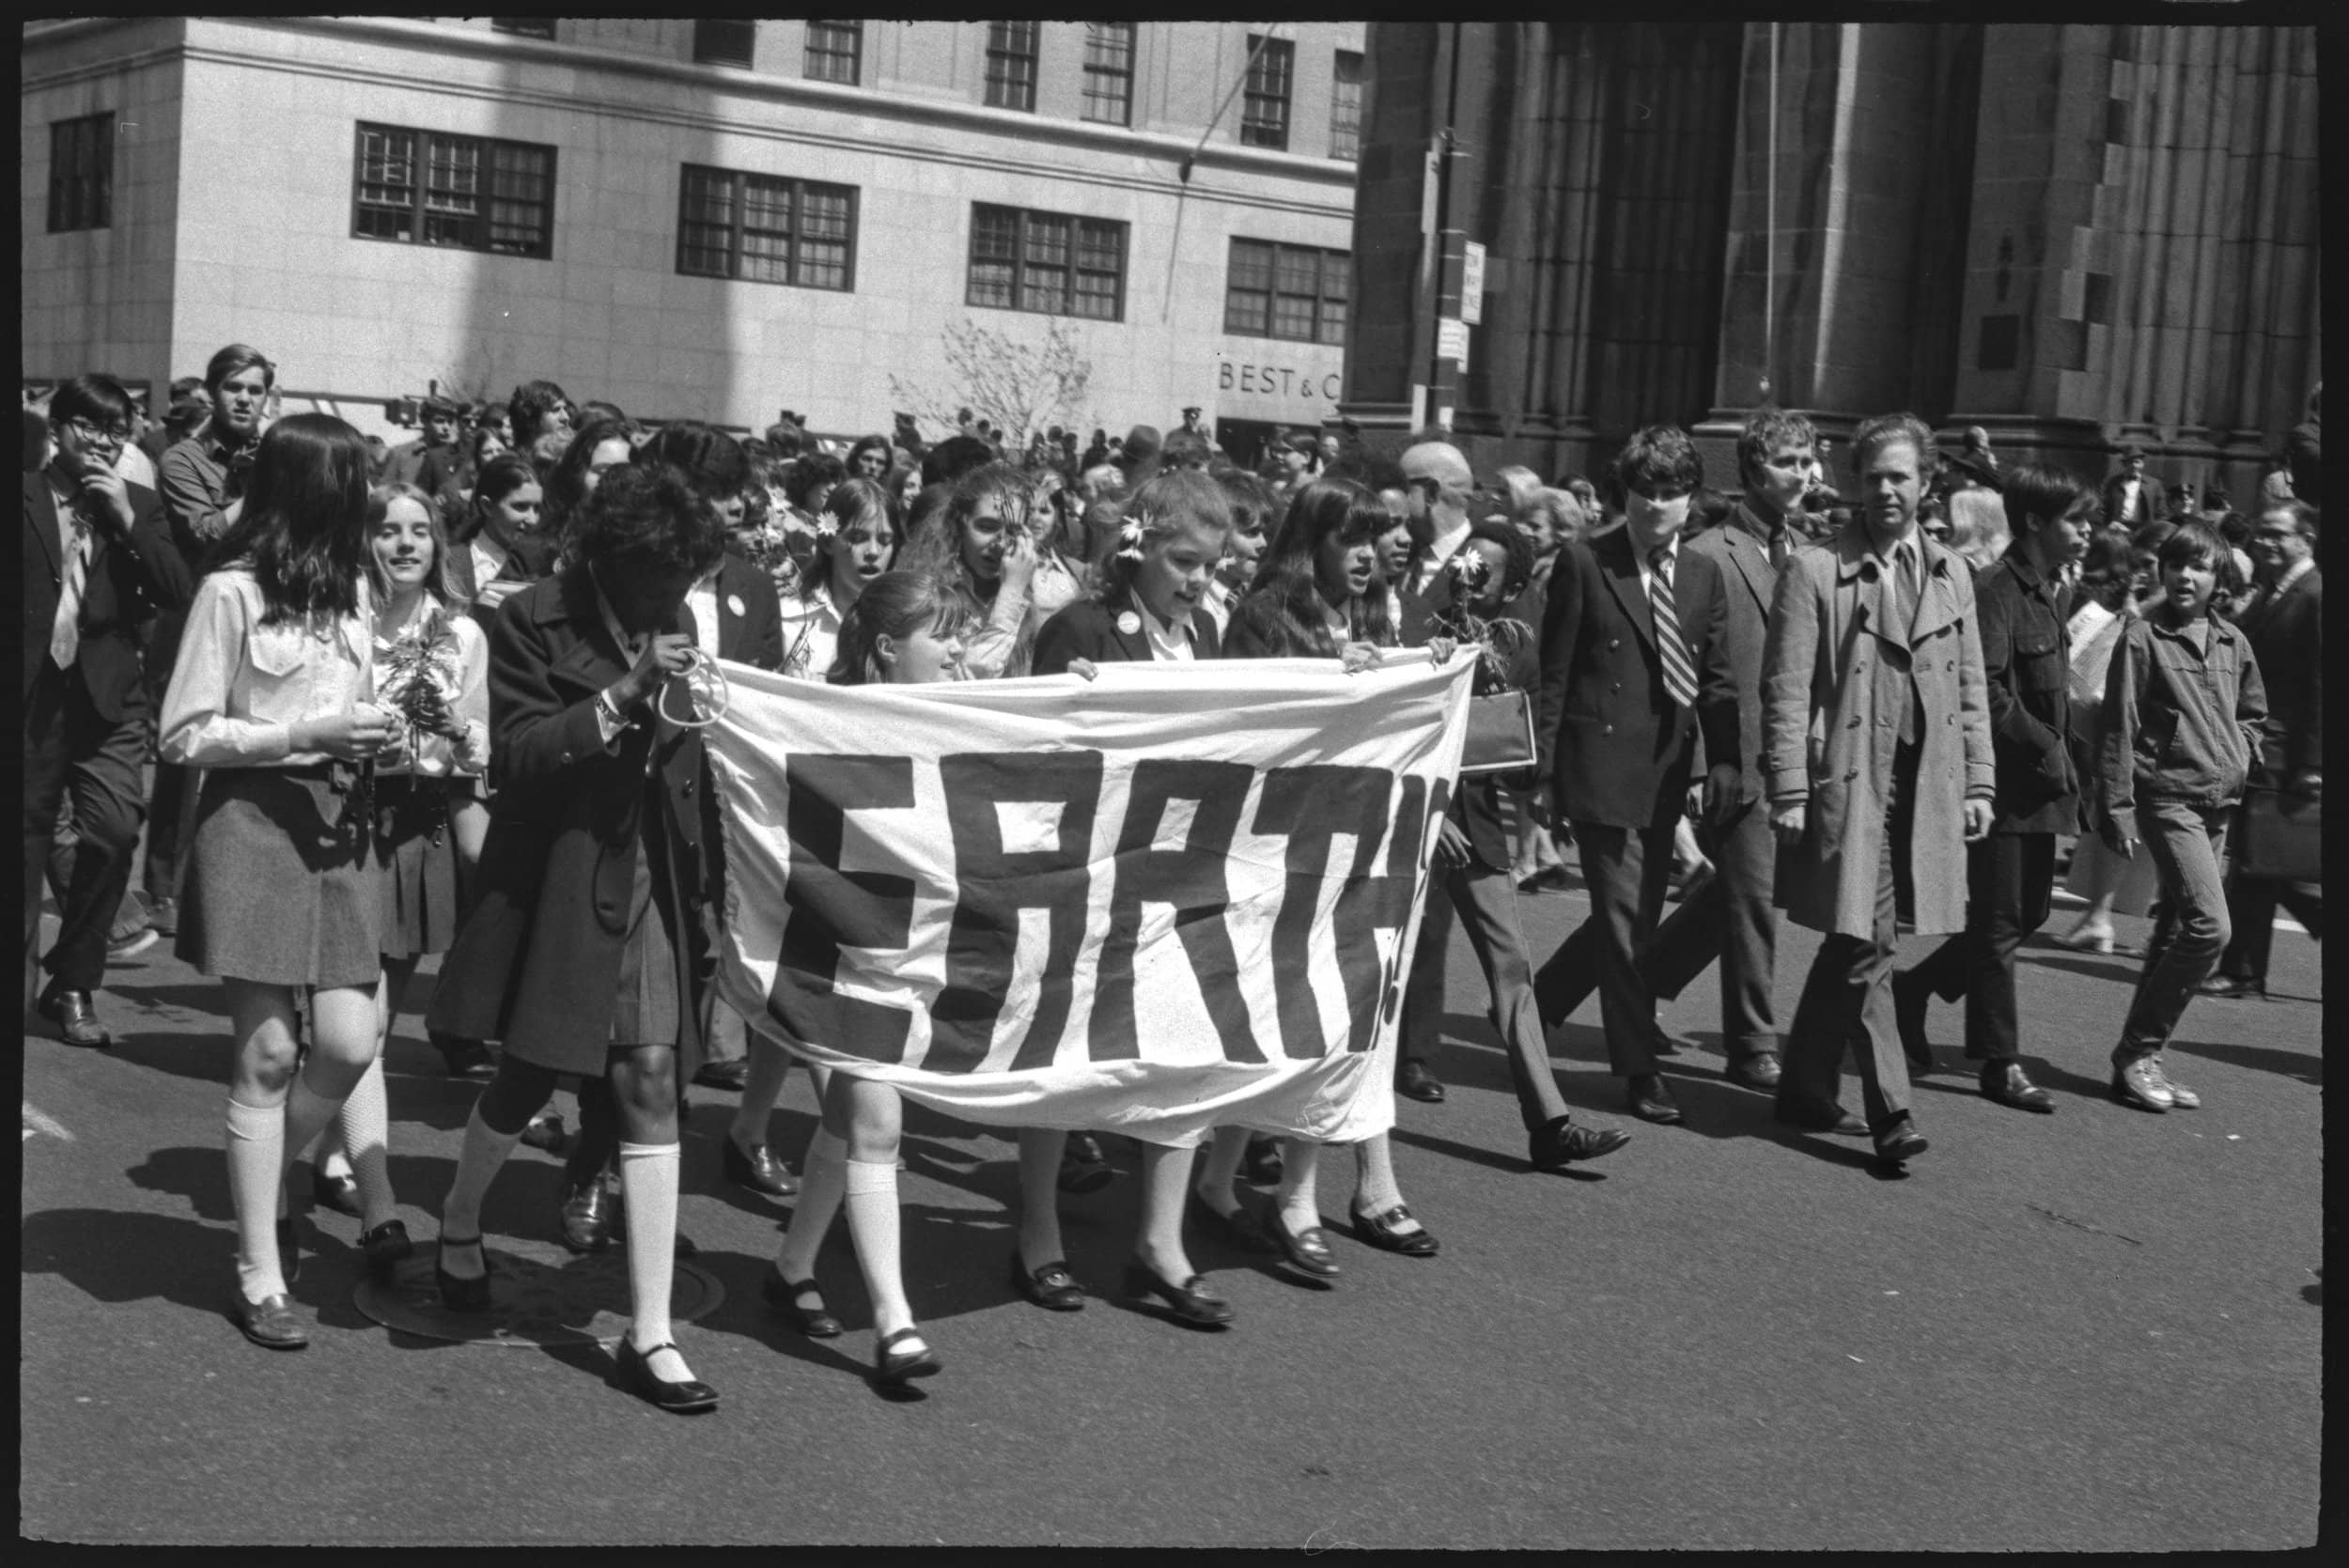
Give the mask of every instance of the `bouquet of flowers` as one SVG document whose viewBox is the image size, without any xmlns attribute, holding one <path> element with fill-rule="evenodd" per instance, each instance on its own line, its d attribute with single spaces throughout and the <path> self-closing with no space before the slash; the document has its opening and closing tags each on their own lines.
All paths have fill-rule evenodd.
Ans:
<svg viewBox="0 0 2349 1568">
<path fill-rule="evenodd" d="M 461 750 L 466 742 L 465 726 L 453 706 L 461 682 L 462 659 L 454 626 L 445 610 L 435 604 L 388 645 L 379 643 L 377 656 L 378 695 L 407 722 L 412 753 L 419 748 L 423 735 L 436 735 L 454 740 Z"/>
<path fill-rule="evenodd" d="M 790 551 L 786 530 L 770 514 L 768 520 L 743 532 L 739 540 L 746 559 L 753 567 L 768 575 L 781 596 L 789 597 L 797 594 L 801 576 L 798 561 Z"/>
<path fill-rule="evenodd" d="M 1466 608 L 1486 587 L 1492 568 L 1488 560 L 1478 551 L 1461 548 L 1443 566 L 1451 587 L 1451 605 L 1438 616 L 1439 622 L 1463 642 L 1480 644 L 1480 664 L 1493 680 L 1504 680 L 1508 660 L 1533 638 L 1532 630 L 1523 621 L 1505 615 L 1488 619 L 1475 615 Z"/>
</svg>

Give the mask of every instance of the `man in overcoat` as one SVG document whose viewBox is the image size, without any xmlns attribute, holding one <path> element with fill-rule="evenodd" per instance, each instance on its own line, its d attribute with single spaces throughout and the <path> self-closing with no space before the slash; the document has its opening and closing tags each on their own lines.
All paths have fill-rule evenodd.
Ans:
<svg viewBox="0 0 2349 1568">
<path fill-rule="evenodd" d="M 1796 552 L 1780 578 L 1767 637 L 1763 749 L 1774 827 L 1779 838 L 1778 899 L 1788 919 L 1824 934 L 1784 1045 L 1777 1110 L 1781 1120 L 1823 1131 L 1862 1131 L 1839 1101 L 1844 1049 L 1857 1051 L 1866 1120 L 1879 1157 L 1893 1164 L 1922 1153 L 1889 989 L 1901 890 L 1910 892 L 1919 934 L 1953 934 L 1965 925 L 1966 845 L 1989 831 L 1995 780 L 1973 584 L 1964 561 L 1920 532 L 1916 513 L 1933 474 L 1931 431 L 1911 413 L 1870 419 L 1853 437 L 1859 481 L 1852 520 L 1829 537 Z"/>
</svg>

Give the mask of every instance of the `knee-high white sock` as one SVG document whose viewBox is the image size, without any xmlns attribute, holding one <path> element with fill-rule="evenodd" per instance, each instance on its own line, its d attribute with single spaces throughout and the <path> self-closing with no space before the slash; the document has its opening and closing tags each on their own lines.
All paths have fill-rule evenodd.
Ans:
<svg viewBox="0 0 2349 1568">
<path fill-rule="evenodd" d="M 848 1224 L 874 1309 L 876 1332 L 882 1338 L 914 1324 L 902 1281 L 896 1172 L 894 1160 L 865 1161 L 846 1160 L 845 1202 Z"/>
<path fill-rule="evenodd" d="M 281 1154 L 281 1178 L 291 1167 L 300 1151 L 307 1147 L 334 1121 L 342 1102 L 320 1094 L 312 1088 L 305 1072 L 296 1072 L 285 1102 Z"/>
<path fill-rule="evenodd" d="M 1381 1214 L 1404 1201 L 1393 1172 L 1390 1137 L 1384 1133 L 1357 1143 L 1358 1187 L 1353 1205 L 1358 1211 L 1373 1215 Z"/>
<path fill-rule="evenodd" d="M 842 1203 L 845 1188 L 846 1146 L 843 1141 L 820 1126 L 811 1139 L 803 1158 L 801 1190 L 773 1266 L 787 1281 L 803 1281 L 813 1279 L 816 1256 Z"/>
<path fill-rule="evenodd" d="M 1137 1250 L 1162 1277 L 1180 1283 L 1193 1273 L 1183 1243 L 1182 1223 L 1196 1149 L 1174 1147 L 1144 1142 L 1143 1146 L 1143 1191 Z"/>
<path fill-rule="evenodd" d="M 248 1301 L 259 1301 L 286 1291 L 276 1243 L 275 1227 L 278 1189 L 282 1184 L 285 1117 L 283 1106 L 257 1107 L 245 1104 L 231 1097 L 227 1105 L 226 1145 L 231 1199 L 238 1228 L 237 1271 L 240 1287 Z"/>
<path fill-rule="evenodd" d="M 1238 1207 L 1235 1186 L 1249 1135 L 1245 1127 L 1228 1126 L 1217 1128 L 1196 1176 L 1195 1189 L 1201 1200 L 1221 1214 L 1229 1215 Z"/>
<path fill-rule="evenodd" d="M 1284 1222 L 1293 1233 L 1320 1225 L 1315 1177 L 1321 1144 L 1309 1140 L 1286 1137 L 1281 1141 L 1283 1172 L 1275 1191 L 1275 1202 Z"/>
<path fill-rule="evenodd" d="M 479 1208 L 490 1184 L 520 1141 L 521 1132 L 501 1133 L 484 1122 L 478 1102 L 469 1117 L 457 1171 L 441 1207 L 440 1234 L 443 1237 L 453 1236 L 468 1240 L 481 1234 Z"/>
<path fill-rule="evenodd" d="M 334 1124 L 359 1188 L 363 1227 L 370 1231 L 396 1218 L 396 1202 L 388 1173 L 388 1099 L 381 1055 L 366 1070 L 344 1103 Z"/>
<path fill-rule="evenodd" d="M 673 1337 L 671 1312 L 679 1173 L 679 1144 L 645 1144 L 621 1141 L 616 1149 L 621 1187 L 628 1216 L 626 1248 L 631 1303 L 630 1340 L 641 1352 L 669 1343 Z M 651 1370 L 658 1376 L 674 1382 L 692 1375 L 673 1346 L 667 1354 L 652 1358 Z"/>
</svg>

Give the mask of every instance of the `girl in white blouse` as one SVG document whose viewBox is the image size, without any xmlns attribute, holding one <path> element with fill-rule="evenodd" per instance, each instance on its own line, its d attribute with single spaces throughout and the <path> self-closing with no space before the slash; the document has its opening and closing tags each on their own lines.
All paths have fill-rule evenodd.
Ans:
<svg viewBox="0 0 2349 1568">
<path fill-rule="evenodd" d="M 869 582 L 892 568 L 902 535 L 900 508 L 883 487 L 871 479 L 851 477 L 833 487 L 816 514 L 816 552 L 797 592 L 781 596 L 785 656 L 780 673 L 794 678 L 823 682 L 834 658 L 841 622 Z"/>
<path fill-rule="evenodd" d="M 374 758 L 395 741 L 396 724 L 371 697 L 370 600 L 364 567 L 369 453 L 355 429 L 332 416 L 301 413 L 277 422 L 261 441 L 239 520 L 220 545 L 221 567 L 198 584 L 162 713 L 160 751 L 164 760 L 206 769 L 177 941 L 179 956 L 224 983 L 236 1046 L 226 1125 L 228 1175 L 239 1236 L 235 1317 L 246 1336 L 268 1348 L 299 1349 L 308 1338 L 286 1288 L 298 1262 L 290 1225 L 279 1219 L 287 1164 L 327 1125 L 374 1056 L 381 899 L 367 808 Z M 309 990 L 314 1039 L 299 1072 L 293 1028 L 296 992 Z"/>
</svg>

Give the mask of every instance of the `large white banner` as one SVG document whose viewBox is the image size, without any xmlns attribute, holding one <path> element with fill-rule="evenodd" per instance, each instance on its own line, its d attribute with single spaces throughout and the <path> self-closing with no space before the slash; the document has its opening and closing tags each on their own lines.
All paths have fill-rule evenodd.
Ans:
<svg viewBox="0 0 2349 1568">
<path fill-rule="evenodd" d="M 986 1125 L 1112 1129 L 1181 1144 L 1221 1124 L 1346 1141 L 1387 1129 L 1401 987 L 1426 887 L 1428 861 L 1462 750 L 1472 656 L 1463 651 L 1443 668 L 1408 651 L 1381 669 L 1347 676 L 1330 660 L 1105 664 L 1093 683 L 1072 675 L 913 687 L 826 688 L 726 663 L 732 704 L 706 734 L 723 804 L 728 889 L 720 994 L 750 1021 L 805 1058 L 893 1083 L 910 1098 Z"/>
</svg>

